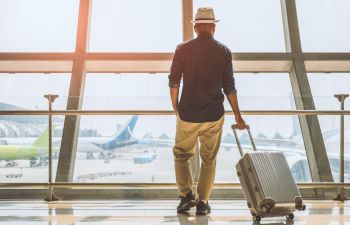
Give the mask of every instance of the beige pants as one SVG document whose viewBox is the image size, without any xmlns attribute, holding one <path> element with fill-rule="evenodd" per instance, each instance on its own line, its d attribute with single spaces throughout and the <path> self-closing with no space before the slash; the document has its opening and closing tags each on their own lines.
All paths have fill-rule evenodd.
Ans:
<svg viewBox="0 0 350 225">
<path fill-rule="evenodd" d="M 215 178 L 216 156 L 220 146 L 222 132 L 222 128 L 224 121 L 224 115 L 218 121 L 199 123 L 194 123 L 183 121 L 178 116 L 177 121 L 175 143 L 173 150 L 175 161 L 175 167 L 176 181 L 180 194 L 183 196 L 192 191 L 192 178 L 190 162 L 191 157 L 194 155 L 194 148 L 199 137 L 200 145 L 201 169 L 197 189 L 197 193 L 200 200 L 208 201 Z"/>
</svg>

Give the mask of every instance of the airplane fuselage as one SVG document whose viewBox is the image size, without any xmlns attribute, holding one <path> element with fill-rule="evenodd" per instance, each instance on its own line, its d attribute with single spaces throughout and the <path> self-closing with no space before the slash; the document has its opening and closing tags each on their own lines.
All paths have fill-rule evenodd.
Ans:
<svg viewBox="0 0 350 225">
<path fill-rule="evenodd" d="M 34 157 L 48 154 L 48 148 L 32 146 L 0 146 L 0 160 L 5 160 L 7 161 L 12 160 L 16 160 L 31 159 Z M 57 152 L 58 149 L 53 149 L 53 152 Z"/>
</svg>

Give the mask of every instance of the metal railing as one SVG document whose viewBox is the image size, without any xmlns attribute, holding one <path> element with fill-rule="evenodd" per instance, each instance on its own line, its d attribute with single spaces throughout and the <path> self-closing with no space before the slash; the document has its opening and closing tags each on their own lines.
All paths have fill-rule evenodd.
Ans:
<svg viewBox="0 0 350 225">
<path fill-rule="evenodd" d="M 48 189 L 48 195 L 45 200 L 49 201 L 56 200 L 53 190 L 55 188 L 92 189 L 100 188 L 101 189 L 156 189 L 172 189 L 176 188 L 176 183 L 85 183 L 63 182 L 52 182 L 52 116 L 79 116 L 110 115 L 174 115 L 174 111 L 164 110 L 155 110 L 151 111 L 135 110 L 52 110 L 52 104 L 58 96 L 56 95 L 44 95 L 48 100 L 49 110 L 6 110 L 0 111 L 0 115 L 9 115 L 13 116 L 17 115 L 48 116 L 49 130 L 49 144 L 48 183 L 0 183 L 0 189 L 16 188 L 17 189 Z M 241 115 L 255 115 L 304 116 L 329 115 L 337 115 L 341 116 L 341 128 L 340 132 L 341 140 L 341 148 L 340 161 L 342 169 L 340 174 L 341 178 L 341 182 L 324 182 L 298 183 L 298 187 L 305 189 L 328 188 L 339 188 L 338 196 L 342 197 L 336 200 L 345 201 L 344 188 L 350 188 L 350 183 L 344 183 L 344 175 L 344 117 L 346 115 L 350 115 L 350 110 L 344 110 L 343 106 L 340 110 L 242 110 Z M 219 189 L 236 188 L 241 188 L 240 183 L 215 183 L 213 187 Z M 232 115 L 233 113 L 227 110 L 226 115 Z"/>
</svg>

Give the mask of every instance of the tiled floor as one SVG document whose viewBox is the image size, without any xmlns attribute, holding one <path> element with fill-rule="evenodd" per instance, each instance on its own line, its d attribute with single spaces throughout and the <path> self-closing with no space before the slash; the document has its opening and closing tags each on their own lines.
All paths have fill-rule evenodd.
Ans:
<svg viewBox="0 0 350 225">
<path fill-rule="evenodd" d="M 177 215 L 175 210 L 177 203 L 176 201 L 137 201 L 131 200 L 129 201 L 62 201 L 46 204 L 48 203 L 37 201 L 0 201 L 0 224 L 3 225 L 19 224 L 24 225 L 34 224 L 36 225 L 47 224 L 68 225 L 77 224 L 101 225 L 105 224 L 122 225 L 210 225 L 249 225 L 253 224 L 249 211 L 247 210 L 245 201 L 210 201 L 213 209 L 211 215 L 207 216 L 195 216 L 195 210 L 191 211 L 188 215 L 181 214 Z M 302 212 L 295 212 L 295 225 L 350 225 L 350 202 L 341 203 L 330 201 L 307 201 L 307 210 Z M 284 218 L 263 219 L 262 224 L 280 225 L 287 224 Z"/>
</svg>

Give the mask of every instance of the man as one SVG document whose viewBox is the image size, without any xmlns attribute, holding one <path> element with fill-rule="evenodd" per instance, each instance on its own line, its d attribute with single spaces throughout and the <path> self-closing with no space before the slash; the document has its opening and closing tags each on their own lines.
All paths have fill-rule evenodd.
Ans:
<svg viewBox="0 0 350 225">
<path fill-rule="evenodd" d="M 173 150 L 175 161 L 176 182 L 180 193 L 181 202 L 177 208 L 178 213 L 186 212 L 192 207 L 196 206 L 197 210 L 196 215 L 205 215 L 211 211 L 208 201 L 215 178 L 216 156 L 220 146 L 221 137 L 224 120 L 224 108 L 223 103 L 225 94 L 230 104 L 235 115 L 236 125 L 238 129 L 244 129 L 246 125 L 240 114 L 233 75 L 232 60 L 232 55 L 230 50 L 225 46 L 214 39 L 215 25 L 216 21 L 212 8 L 199 8 L 195 17 L 194 24 L 194 29 L 197 34 L 197 38 L 181 44 L 177 46 L 173 60 L 169 77 L 169 82 L 170 92 L 173 108 L 177 116 L 177 120 L 175 144 Z M 197 190 L 199 201 L 195 200 L 195 196 L 192 190 L 192 178 L 190 164 L 190 160 L 194 153 L 194 148 L 199 137 L 200 144 L 201 168 Z M 178 104 L 178 99 L 180 83 L 183 78 L 183 87 L 180 101 Z"/>
</svg>

